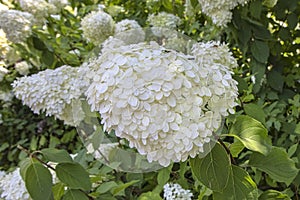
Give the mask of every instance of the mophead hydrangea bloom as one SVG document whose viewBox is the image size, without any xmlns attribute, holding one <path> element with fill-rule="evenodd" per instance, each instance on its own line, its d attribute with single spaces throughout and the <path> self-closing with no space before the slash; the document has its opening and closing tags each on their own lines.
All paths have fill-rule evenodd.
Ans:
<svg viewBox="0 0 300 200">
<path fill-rule="evenodd" d="M 0 58 L 2 58 L 3 59 L 9 50 L 10 49 L 9 45 L 9 41 L 7 40 L 5 32 L 1 29 L 0 30 Z"/>
<path fill-rule="evenodd" d="M 20 175 L 20 170 L 18 167 L 16 170 L 7 174 L 0 173 L 0 197 L 1 199 L 10 200 L 29 200 L 31 199 L 26 189 L 25 184 Z"/>
<path fill-rule="evenodd" d="M 28 75 L 30 71 L 29 71 L 32 67 L 29 63 L 25 61 L 22 61 L 17 63 L 16 62 L 15 67 L 16 71 L 21 75 Z"/>
<path fill-rule="evenodd" d="M 203 13 L 210 17 L 212 19 L 213 23 L 220 27 L 226 27 L 228 22 L 230 22 L 232 18 L 232 14 L 231 10 L 240 4 L 243 5 L 249 1 L 249 0 L 202 0 L 198 0 L 201 7 Z"/>
<path fill-rule="evenodd" d="M 131 44 L 143 42 L 145 39 L 145 33 L 141 26 L 136 22 L 138 21 L 125 19 L 117 23 L 116 22 L 115 31 L 114 37 L 121 40 L 126 44 Z"/>
<path fill-rule="evenodd" d="M 182 188 L 179 184 L 175 183 L 168 183 L 164 185 L 163 189 L 164 195 L 163 195 L 165 200 L 191 200 L 193 196 L 193 195 L 190 190 L 186 190 Z"/>
<path fill-rule="evenodd" d="M 75 126 L 85 117 L 81 107 L 80 97 L 86 89 L 89 84 L 85 77 L 84 70 L 78 73 L 78 68 L 67 66 L 63 66 L 53 70 L 47 69 L 31 76 L 19 78 L 13 82 L 13 90 L 16 97 L 22 100 L 23 104 L 29 106 L 34 113 L 46 112 L 46 116 L 54 116 L 62 120 L 67 124 Z"/>
<path fill-rule="evenodd" d="M 16 10 L 1 10 L 0 13 L 0 27 L 5 33 L 8 40 L 14 43 L 19 43 L 25 41 L 31 34 L 31 29 L 33 18 L 33 16 L 29 13 Z"/>
<path fill-rule="evenodd" d="M 32 14 L 34 16 L 36 24 L 44 21 L 45 17 L 50 16 L 48 15 L 56 13 L 58 9 L 56 9 L 55 5 L 51 4 L 44 0 L 19 0 L 19 3 L 22 10 Z"/>
<path fill-rule="evenodd" d="M 149 15 L 147 21 L 148 21 L 152 31 L 155 36 L 161 37 L 165 36 L 166 37 L 176 37 L 173 30 L 174 30 L 178 27 L 177 26 L 181 24 L 181 19 L 178 17 L 172 14 L 164 12 L 161 12 L 156 15 L 153 14 Z M 175 31 L 176 33 L 178 32 L 176 31 Z"/>
<path fill-rule="evenodd" d="M 84 37 L 89 41 L 96 45 L 100 44 L 110 36 L 114 34 L 115 25 L 114 21 L 110 15 L 100 10 L 101 11 L 93 11 L 85 16 L 82 20 L 81 23 L 81 29 L 82 27 Z"/>
<path fill-rule="evenodd" d="M 108 49 L 104 48 L 102 53 L 99 57 L 89 64 L 91 71 L 88 76 L 92 78 L 90 86 L 85 94 L 92 110 L 100 113 L 104 127 L 107 131 L 114 130 L 117 137 L 128 139 L 130 147 L 135 147 L 140 154 L 146 155 L 149 162 L 157 161 L 163 166 L 167 166 L 172 162 L 185 161 L 189 156 L 194 157 L 199 153 L 204 151 L 203 145 L 210 142 L 215 130 L 220 127 L 221 118 L 228 115 L 228 112 L 233 112 L 237 95 L 237 82 L 232 79 L 230 68 L 237 65 L 225 45 L 221 45 L 217 43 L 197 44 L 193 47 L 192 55 L 188 55 L 164 48 L 155 42 L 149 42 L 117 47 Z"/>
</svg>

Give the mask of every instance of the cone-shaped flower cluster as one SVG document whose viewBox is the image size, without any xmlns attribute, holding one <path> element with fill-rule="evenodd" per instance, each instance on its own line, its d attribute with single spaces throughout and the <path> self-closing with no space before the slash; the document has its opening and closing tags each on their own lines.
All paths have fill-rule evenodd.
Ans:
<svg viewBox="0 0 300 200">
<path fill-rule="evenodd" d="M 81 107 L 80 97 L 86 89 L 89 83 L 86 80 L 84 70 L 78 73 L 78 68 L 67 66 L 63 66 L 54 70 L 48 69 L 27 77 L 20 78 L 13 82 L 13 90 L 16 97 L 22 100 L 23 104 L 27 105 L 32 109 L 34 113 L 46 112 L 46 115 L 51 116 L 53 115 L 58 118 L 62 120 L 67 124 L 74 125 L 78 124 L 83 118 L 84 114 Z M 72 114 L 75 110 L 77 113 Z"/>
</svg>

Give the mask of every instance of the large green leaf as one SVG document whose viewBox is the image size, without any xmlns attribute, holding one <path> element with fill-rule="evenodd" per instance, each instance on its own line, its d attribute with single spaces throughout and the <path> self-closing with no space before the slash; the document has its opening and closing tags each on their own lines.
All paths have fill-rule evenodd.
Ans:
<svg viewBox="0 0 300 200">
<path fill-rule="evenodd" d="M 271 141 L 268 137 L 267 130 L 260 122 L 248 116 L 242 115 L 238 117 L 237 118 L 235 122 L 232 126 L 230 130 L 230 135 L 238 139 L 243 143 L 245 147 L 253 151 L 256 151 L 266 155 L 268 154 L 271 148 Z"/>
<path fill-rule="evenodd" d="M 262 107 L 258 105 L 253 103 L 248 103 L 250 104 L 244 104 L 244 109 L 246 114 L 251 117 L 257 120 L 263 124 L 265 124 L 265 114 Z"/>
<path fill-rule="evenodd" d="M 28 191 L 33 200 L 49 200 L 53 199 L 52 186 L 52 177 L 50 171 L 45 167 L 41 164 L 37 162 L 33 162 L 32 164 L 28 166 L 26 171 L 25 174 L 25 184 Z"/>
<path fill-rule="evenodd" d="M 139 182 L 141 180 L 132 180 L 134 181 L 130 181 L 130 182 L 119 185 L 113 188 L 112 188 L 111 192 L 114 196 L 118 195 L 122 192 L 127 188 L 130 186 L 131 186 Z"/>
<path fill-rule="evenodd" d="M 61 200 L 62 196 L 64 195 L 65 189 L 65 184 L 64 184 L 60 182 L 58 183 L 56 183 L 52 188 L 52 190 L 54 194 L 54 200 Z"/>
<path fill-rule="evenodd" d="M 62 200 L 89 200 L 88 196 L 78 189 L 69 189 L 63 197 Z"/>
<path fill-rule="evenodd" d="M 233 165 L 231 168 L 230 173 L 229 180 L 227 185 L 225 189 L 221 192 L 214 191 L 213 195 L 214 199 L 215 200 L 225 200 L 223 199 L 230 200 L 257 200 L 258 196 L 258 191 L 256 185 L 247 172 L 241 168 Z"/>
<path fill-rule="evenodd" d="M 275 190 L 268 190 L 264 192 L 259 196 L 259 200 L 288 200 L 291 199 L 287 196 L 289 195 L 287 195 Z"/>
<path fill-rule="evenodd" d="M 254 152 L 250 157 L 249 161 L 249 165 L 250 165 L 259 169 L 262 171 L 266 172 L 270 177 L 276 181 L 280 182 L 284 182 L 288 185 L 292 182 L 297 175 L 299 170 L 295 167 L 295 162 L 291 159 L 289 158 L 287 153 L 282 149 L 278 147 L 273 147 L 271 151 L 268 155 L 264 155 L 259 153 Z"/>
<path fill-rule="evenodd" d="M 208 153 L 206 157 L 202 158 L 196 157 L 192 159 L 190 159 L 191 168 L 193 173 L 197 179 L 210 189 L 216 191 L 221 191 L 226 187 L 228 180 L 230 172 L 230 160 L 224 148 L 218 143 L 216 143 L 215 147 L 212 149 L 210 153 Z"/>
<path fill-rule="evenodd" d="M 267 43 L 262 41 L 256 40 L 255 40 L 251 46 L 251 51 L 253 55 L 256 60 L 262 63 L 266 63 L 268 59 L 269 55 L 269 47 Z"/>
<path fill-rule="evenodd" d="M 162 200 L 162 199 L 159 194 L 151 192 L 146 192 L 148 193 L 143 193 L 143 194 L 139 196 L 138 200 Z"/>
<path fill-rule="evenodd" d="M 86 171 L 80 164 L 76 163 L 59 163 L 56 167 L 56 169 L 57 177 L 64 183 L 68 186 L 73 189 L 80 189 L 88 191 L 91 189 L 91 183 L 89 178 L 89 174 Z"/>
<path fill-rule="evenodd" d="M 72 158 L 71 157 L 66 150 L 61 150 L 53 148 L 46 148 L 41 150 L 42 154 L 44 155 L 46 159 L 50 161 L 59 163 L 62 162 L 73 162 Z"/>
</svg>

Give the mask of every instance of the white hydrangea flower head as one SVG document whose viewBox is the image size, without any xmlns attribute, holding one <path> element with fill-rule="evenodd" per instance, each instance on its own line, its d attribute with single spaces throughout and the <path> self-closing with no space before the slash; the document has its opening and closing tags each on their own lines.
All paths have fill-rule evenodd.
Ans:
<svg viewBox="0 0 300 200">
<path fill-rule="evenodd" d="M 4 102 L 11 102 L 14 96 L 12 92 L 10 91 L 4 91 L 0 90 L 0 100 Z"/>
<path fill-rule="evenodd" d="M 35 23 L 40 23 L 44 21 L 45 17 L 46 17 L 57 12 L 58 11 L 55 6 L 56 5 L 51 4 L 44 0 L 19 0 L 19 3 L 22 10 L 32 14 L 35 18 Z"/>
<path fill-rule="evenodd" d="M 84 114 L 82 110 L 80 98 L 89 84 L 84 73 L 78 73 L 79 69 L 71 66 L 63 66 L 52 70 L 48 69 L 32 75 L 31 76 L 18 78 L 12 84 L 14 93 L 17 98 L 21 99 L 23 103 L 31 108 L 34 113 L 46 112 L 46 116 L 54 116 L 64 121 L 64 123 L 75 126 L 84 118 Z M 83 68 L 81 72 L 86 71 Z M 76 114 L 72 113 L 76 111 Z"/>
<path fill-rule="evenodd" d="M 81 24 L 81 29 L 82 27 L 84 37 L 89 41 L 96 45 L 100 44 L 110 36 L 113 35 L 114 31 L 115 25 L 114 21 L 110 15 L 102 11 L 92 11 L 92 12 L 88 14 L 82 19 Z"/>
<path fill-rule="evenodd" d="M 0 191 L 2 191 L 2 193 L 0 193 L 0 198 L 2 198 L 6 200 L 29 200 L 30 198 L 29 194 L 26 189 L 25 184 L 21 177 L 19 168 L 16 169 L 16 170 L 3 176 L 4 177 L 0 178 Z"/>
<path fill-rule="evenodd" d="M 29 13 L 16 10 L 3 10 L 1 11 L 0 12 L 0 27 L 5 33 L 8 40 L 14 43 L 19 43 L 25 41 L 27 37 L 31 36 L 31 29 L 33 18 L 33 16 Z"/>
<path fill-rule="evenodd" d="M 175 183 L 168 183 L 163 186 L 164 199 L 167 200 L 192 200 L 193 195 L 190 190 L 186 190 L 182 188 L 179 184 Z"/>
<path fill-rule="evenodd" d="M 172 14 L 164 12 L 161 12 L 156 15 L 153 14 L 149 15 L 147 21 L 148 21 L 150 26 L 155 27 L 160 27 L 172 29 L 176 29 L 177 26 L 181 24 L 181 19 L 178 17 Z"/>
<path fill-rule="evenodd" d="M 149 15 L 147 21 L 148 21 L 152 31 L 156 36 L 160 37 L 164 36 L 169 37 L 175 37 L 174 34 L 173 29 L 174 31 L 177 27 L 177 26 L 181 24 L 181 19 L 178 17 L 172 14 L 164 12 L 161 12 L 156 15 L 153 14 Z"/>
<path fill-rule="evenodd" d="M 145 33 L 141 26 L 136 22 L 138 21 L 125 19 L 117 23 L 115 27 L 115 32 L 114 37 L 123 41 L 127 44 L 133 44 L 143 42 L 145 39 Z"/>
<path fill-rule="evenodd" d="M 9 73 L 9 70 L 4 67 L 0 65 L 0 82 L 1 82 L 6 74 Z"/>
<path fill-rule="evenodd" d="M 149 44 L 145 43 L 134 44 L 111 49 L 104 49 L 99 58 L 90 63 L 92 82 L 86 93 L 87 98 L 92 110 L 100 113 L 105 129 L 109 131 L 113 129 L 117 137 L 128 139 L 130 147 L 135 147 L 141 155 L 146 155 L 149 162 L 157 161 L 163 166 L 167 166 L 172 162 L 185 161 L 189 156 L 194 157 L 199 153 L 204 151 L 203 145 L 210 142 L 214 131 L 220 127 L 221 118 L 228 115 L 228 111 L 232 112 L 235 105 L 231 100 L 235 99 L 237 95 L 236 81 L 232 79 L 228 64 L 233 65 L 231 56 L 229 61 L 217 59 L 210 55 L 210 64 L 205 65 L 201 63 L 201 57 L 194 58 L 203 54 L 197 49 L 198 45 L 194 46 L 194 55 L 187 55 L 161 47 L 154 41 Z M 220 55 L 224 51 L 216 52 L 222 59 L 227 57 Z"/>
<path fill-rule="evenodd" d="M 0 58 L 4 58 L 7 53 L 8 52 L 10 48 L 9 45 L 9 41 L 7 40 L 5 32 L 1 29 L 0 30 Z"/>
<path fill-rule="evenodd" d="M 25 61 L 22 61 L 17 63 L 16 62 L 15 67 L 16 71 L 21 75 L 28 75 L 29 73 L 30 68 L 32 68 L 32 66 Z"/>
<path fill-rule="evenodd" d="M 220 27 L 226 27 L 228 22 L 230 22 L 232 18 L 232 14 L 231 10 L 235 8 L 238 4 L 244 5 L 248 0 L 198 0 L 200 5 L 201 5 L 202 12 L 208 16 L 212 19 L 213 23 Z"/>
<path fill-rule="evenodd" d="M 68 0 L 48 0 L 48 2 L 56 7 L 56 9 L 60 10 L 64 8 L 65 6 L 69 5 L 69 4 Z"/>
</svg>

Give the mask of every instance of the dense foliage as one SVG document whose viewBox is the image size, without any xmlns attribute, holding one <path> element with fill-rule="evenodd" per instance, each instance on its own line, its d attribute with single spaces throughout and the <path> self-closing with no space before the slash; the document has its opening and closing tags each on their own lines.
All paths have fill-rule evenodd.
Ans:
<svg viewBox="0 0 300 200">
<path fill-rule="evenodd" d="M 202 13 L 198 0 L 160 0 L 107 0 L 103 1 L 91 0 L 70 0 L 68 5 L 53 15 L 44 16 L 44 24 L 36 23 L 32 28 L 32 34 L 22 43 L 9 43 L 10 51 L 4 56 L 4 50 L 0 45 L 0 66 L 8 70 L 0 83 L 0 170 L 13 171 L 18 165 L 28 191 L 33 199 L 81 199 L 162 199 L 164 186 L 168 183 L 177 183 L 193 193 L 193 199 L 257 199 L 261 200 L 274 199 L 300 199 L 300 149 L 299 145 L 300 137 L 300 26 L 299 22 L 300 4 L 299 0 L 252 0 L 243 6 L 239 5 L 232 10 L 232 21 L 223 27 L 215 26 L 210 17 Z M 89 13 L 98 9 L 99 4 L 105 5 L 104 11 L 108 12 L 116 22 L 126 19 L 136 20 L 142 27 L 149 26 L 148 16 L 162 12 L 172 13 L 182 20 L 177 27 L 178 31 L 198 41 L 220 41 L 228 44 L 239 65 L 234 71 L 234 78 L 238 83 L 239 96 L 235 113 L 227 117 L 218 142 L 205 158 L 192 158 L 184 162 L 175 163 L 154 172 L 142 173 L 130 173 L 120 172 L 105 165 L 87 153 L 74 127 L 64 125 L 62 121 L 43 115 L 33 114 L 27 106 L 22 106 L 22 102 L 11 95 L 13 81 L 18 77 L 26 75 L 16 69 L 16 64 L 25 61 L 31 65 L 28 75 L 47 69 L 54 69 L 64 65 L 77 67 L 100 52 L 100 48 L 85 39 L 80 21 Z M 20 4 L 16 1 L 2 0 L 0 2 L 14 9 L 21 10 Z M 52 185 L 52 172 L 57 178 Z M 71 158 L 70 154 L 76 154 L 75 158 Z"/>
</svg>

